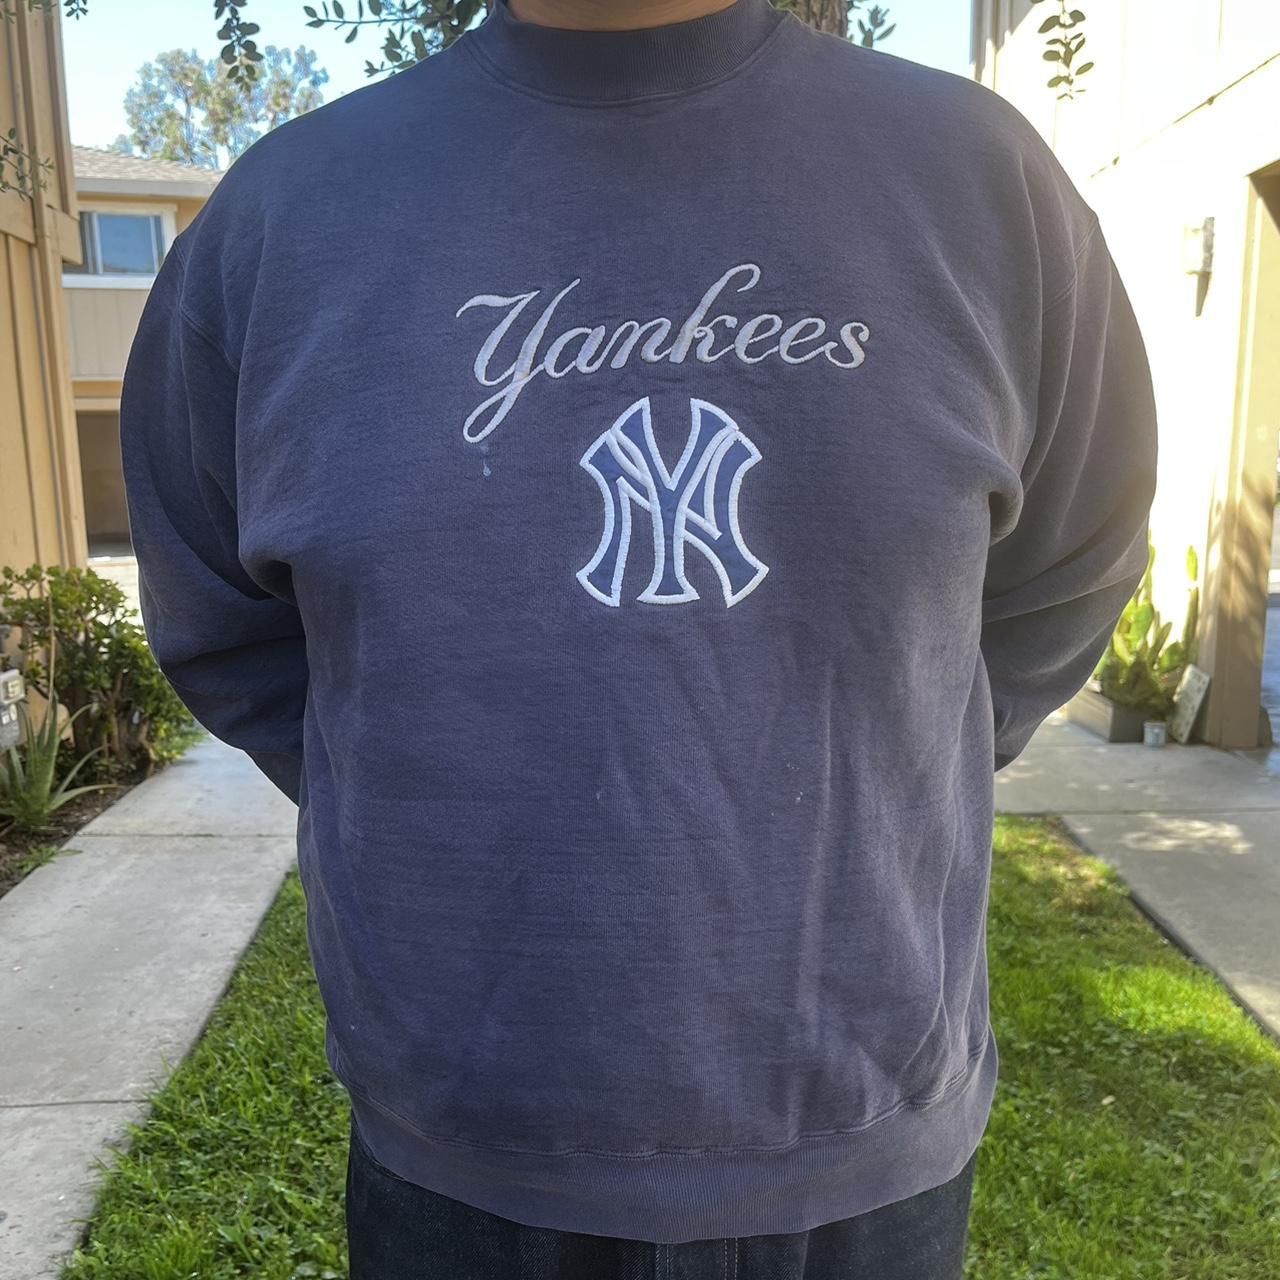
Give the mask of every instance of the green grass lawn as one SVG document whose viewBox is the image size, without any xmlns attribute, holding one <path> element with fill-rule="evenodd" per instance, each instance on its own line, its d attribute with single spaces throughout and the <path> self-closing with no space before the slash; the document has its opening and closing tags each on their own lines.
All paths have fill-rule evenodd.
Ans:
<svg viewBox="0 0 1280 1280">
<path fill-rule="evenodd" d="M 1166 942 L 1134 908 L 1122 883 L 1102 864 L 1079 853 L 1055 823 L 1000 817 L 997 822 L 989 940 L 993 1019 L 1002 1056 L 993 1117 L 979 1156 L 968 1275 L 975 1280 L 1273 1280 L 1280 1274 L 1280 1050 L 1238 1009 L 1218 983 Z M 197 1049 L 156 1098 L 150 1119 L 109 1178 L 87 1242 L 70 1263 L 64 1279 L 167 1280 L 285 1280 L 344 1275 L 342 1209 L 347 1113 L 345 1096 L 328 1074 L 322 1051 L 323 1019 L 307 959 L 302 892 L 292 876 Z"/>
</svg>

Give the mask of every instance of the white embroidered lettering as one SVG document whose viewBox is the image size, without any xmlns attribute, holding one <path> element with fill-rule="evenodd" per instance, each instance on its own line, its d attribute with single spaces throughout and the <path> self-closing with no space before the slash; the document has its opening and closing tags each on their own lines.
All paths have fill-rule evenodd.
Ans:
<svg viewBox="0 0 1280 1280">
<path fill-rule="evenodd" d="M 798 364 L 814 358 L 831 349 L 834 343 L 829 342 L 823 346 L 816 348 L 801 356 L 792 356 L 791 349 L 797 344 L 822 336 L 826 331 L 826 322 L 819 318 L 808 317 L 797 322 L 786 329 L 782 335 L 779 345 L 779 354 L 786 363 Z M 804 334 L 805 327 L 814 327 L 812 333 Z"/>
<path fill-rule="evenodd" d="M 836 368 L 855 369 L 864 363 L 870 331 L 866 324 L 852 320 L 838 327 L 838 337 L 798 354 L 795 349 L 827 334 L 827 321 L 810 315 L 787 325 L 780 315 L 766 312 L 741 320 L 730 312 L 707 318 L 727 290 L 744 294 L 760 283 L 761 267 L 746 261 L 726 270 L 703 294 L 679 327 L 668 317 L 623 321 L 610 333 L 606 325 L 568 327 L 544 347 L 552 319 L 565 297 L 582 282 L 578 276 L 552 297 L 527 332 L 513 361 L 499 374 L 490 368 L 530 304 L 542 295 L 541 289 L 512 295 L 477 294 L 457 309 L 456 319 L 472 308 L 493 308 L 503 313 L 480 347 L 472 367 L 481 386 L 500 388 L 468 414 L 462 432 L 467 442 L 480 442 L 505 420 L 525 387 L 542 372 L 557 380 L 575 372 L 590 376 L 605 369 L 622 370 L 636 351 L 643 362 L 681 364 L 691 355 L 700 363 L 712 363 L 731 353 L 745 364 L 756 364 L 775 354 L 785 363 L 798 366 L 823 354 Z M 715 350 L 718 325 L 727 344 Z M 580 343 L 572 359 L 567 358 L 575 343 Z M 840 358 L 835 352 L 847 352 L 848 358 Z"/>
<path fill-rule="evenodd" d="M 859 337 L 863 343 L 869 339 L 869 331 L 866 325 L 854 322 L 842 326 L 840 330 L 840 338 L 854 358 L 849 362 L 833 359 L 828 351 L 828 358 L 833 364 L 843 368 L 857 368 L 864 362 L 865 353 L 858 340 L 853 337 L 855 331 L 859 331 Z"/>
<path fill-rule="evenodd" d="M 701 330 L 702 336 L 698 344 L 697 357 L 700 361 L 710 363 L 734 350 L 734 345 L 732 341 L 718 352 L 711 352 L 710 347 L 714 339 L 713 325 L 723 322 L 728 329 L 734 329 L 737 324 L 737 318 L 730 315 L 721 315 L 708 322 Z"/>
<path fill-rule="evenodd" d="M 783 327 L 781 317 L 774 314 L 764 314 L 749 321 L 739 329 L 734 345 L 737 354 L 745 363 L 757 363 L 778 350 L 777 344 L 756 355 L 749 354 L 747 348 L 751 343 L 772 337 L 779 333 Z M 766 324 L 770 325 L 766 333 L 757 333 L 757 329 Z"/>
</svg>

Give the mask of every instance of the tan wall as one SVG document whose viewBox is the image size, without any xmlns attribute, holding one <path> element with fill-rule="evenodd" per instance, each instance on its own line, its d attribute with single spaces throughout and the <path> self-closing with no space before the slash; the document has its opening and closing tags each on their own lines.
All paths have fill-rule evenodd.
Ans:
<svg viewBox="0 0 1280 1280">
<path fill-rule="evenodd" d="M 1053 71 L 1037 28 L 1051 6 L 1019 0 L 975 0 L 974 75 L 1012 100 L 1049 140 L 1099 217 L 1139 316 L 1151 361 L 1160 415 L 1161 463 L 1153 526 L 1158 558 L 1157 603 L 1180 629 L 1186 597 L 1183 565 L 1188 544 L 1200 553 L 1206 593 L 1200 663 L 1213 677 L 1205 737 L 1230 746 L 1252 746 L 1256 742 L 1259 663 L 1266 606 L 1266 576 L 1280 406 L 1257 378 L 1246 395 L 1251 336 L 1280 296 L 1280 264 L 1262 251 L 1270 216 L 1259 194 L 1262 173 L 1280 160 L 1280 5 L 1273 0 L 1096 0 L 1086 4 L 1088 52 L 1097 66 L 1079 81 L 1086 91 L 1074 101 L 1058 102 L 1044 83 Z M 1207 277 L 1186 273 L 1186 230 L 1214 218 L 1213 270 Z"/>
<path fill-rule="evenodd" d="M 78 415 L 78 430 L 87 534 L 91 540 L 108 539 L 115 542 L 127 536 L 128 521 L 119 442 L 119 405 L 124 368 L 148 292 L 144 287 L 78 287 L 71 276 L 62 293 L 66 327 L 69 332 L 74 399 Z M 114 193 L 109 196 L 87 196 L 84 203 L 93 208 L 145 206 L 148 211 L 165 213 L 173 234 L 181 233 L 202 206 L 205 198 L 185 199 L 141 194 L 135 198 Z"/>
<path fill-rule="evenodd" d="M 147 295 L 145 288 L 78 288 L 70 284 L 64 291 L 67 324 L 71 345 L 72 377 L 77 380 L 114 380 L 117 398 L 127 357 Z M 108 204 L 127 209 L 130 204 L 142 204 L 152 211 L 164 207 L 173 213 L 175 235 L 185 229 L 203 204 L 205 199 L 159 198 L 142 194 L 135 198 L 113 194 L 88 197 L 95 207 L 104 207 Z M 76 386 L 77 403 L 83 407 L 81 388 Z"/>
<path fill-rule="evenodd" d="M 148 293 L 146 289 L 68 288 L 64 292 L 68 330 L 71 340 L 71 370 L 74 380 L 114 381 L 118 395 L 127 357 Z"/>
<path fill-rule="evenodd" d="M 79 438 L 87 528 L 90 538 L 122 538 L 128 535 L 128 515 L 123 483 L 119 426 L 118 412 L 82 412 L 78 414 Z"/>
<path fill-rule="evenodd" d="M 0 26 L 0 134 L 15 126 L 21 147 L 52 163 L 45 188 L 30 199 L 13 192 L 0 193 L 0 564 L 24 566 L 38 559 L 41 563 L 84 564 L 86 556 L 85 524 L 80 484 L 77 433 L 70 386 L 67 337 L 60 293 L 62 260 L 79 261 L 80 250 L 62 68 L 58 6 L 47 13 L 17 3 Z"/>
</svg>

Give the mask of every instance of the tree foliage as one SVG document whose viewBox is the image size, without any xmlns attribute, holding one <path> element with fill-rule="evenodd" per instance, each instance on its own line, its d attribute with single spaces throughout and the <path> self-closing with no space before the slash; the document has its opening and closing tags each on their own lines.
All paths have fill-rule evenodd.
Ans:
<svg viewBox="0 0 1280 1280">
<path fill-rule="evenodd" d="M 328 79 L 328 73 L 318 67 L 315 53 L 301 45 L 295 50 L 266 46 L 252 80 L 232 77 L 223 58 L 200 59 L 195 51 L 171 50 L 142 65 L 135 85 L 126 93 L 125 110 L 129 133 L 118 136 L 115 146 L 122 152 L 210 167 L 233 160 L 261 135 L 288 119 L 317 107 L 323 100 L 320 88 Z"/>
</svg>

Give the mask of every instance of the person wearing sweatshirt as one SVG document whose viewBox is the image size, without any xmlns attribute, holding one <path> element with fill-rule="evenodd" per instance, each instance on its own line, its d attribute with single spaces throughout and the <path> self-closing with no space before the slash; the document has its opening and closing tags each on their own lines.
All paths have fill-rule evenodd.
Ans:
<svg viewBox="0 0 1280 1280">
<path fill-rule="evenodd" d="M 764 0 L 493 0 L 486 17 L 442 52 L 281 126 L 242 153 L 164 258 L 127 360 L 121 411 L 124 470 L 145 629 L 162 670 L 199 721 L 294 799 L 311 952 L 327 1015 L 326 1057 L 353 1104 L 346 1222 L 355 1280 L 740 1277 L 952 1280 L 960 1276 L 976 1160 L 997 1084 L 998 1049 L 989 1018 L 986 937 L 995 773 L 1016 761 L 1041 721 L 1086 683 L 1145 568 L 1156 467 L 1156 418 L 1144 342 L 1097 217 L 1027 119 L 986 87 L 818 32 Z"/>
</svg>

